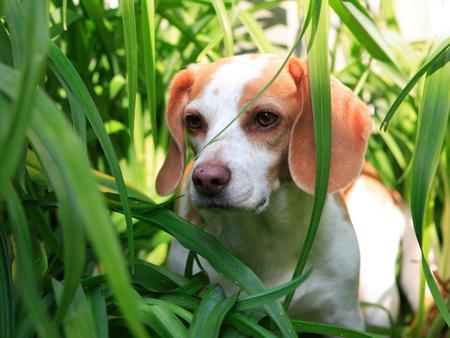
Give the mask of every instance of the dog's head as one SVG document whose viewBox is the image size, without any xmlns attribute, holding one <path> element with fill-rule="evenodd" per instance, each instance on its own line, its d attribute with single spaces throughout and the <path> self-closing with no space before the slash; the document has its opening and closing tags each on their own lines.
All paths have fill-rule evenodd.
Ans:
<svg viewBox="0 0 450 338">
<path fill-rule="evenodd" d="M 183 174 L 185 161 L 185 133 L 192 149 L 198 156 L 193 166 L 189 191 L 195 206 L 199 208 L 228 208 L 261 211 L 267 206 L 271 193 L 286 181 L 293 180 L 298 187 L 309 193 L 313 193 L 315 180 L 315 146 L 313 120 L 306 62 L 298 59 L 292 59 L 273 84 L 257 101 L 232 124 L 228 125 L 268 82 L 280 67 L 283 60 L 277 57 L 265 55 L 245 55 L 223 59 L 210 64 L 190 66 L 176 75 L 171 84 L 167 113 L 167 123 L 171 136 L 168 155 L 156 181 L 157 192 L 164 195 L 171 193 L 178 185 Z M 360 172 L 371 127 L 367 106 L 349 89 L 332 77 L 331 82 L 332 112 L 332 145 L 331 168 L 328 192 L 334 192 L 348 185 Z M 226 130 L 213 142 L 207 143 L 227 126 Z"/>
</svg>

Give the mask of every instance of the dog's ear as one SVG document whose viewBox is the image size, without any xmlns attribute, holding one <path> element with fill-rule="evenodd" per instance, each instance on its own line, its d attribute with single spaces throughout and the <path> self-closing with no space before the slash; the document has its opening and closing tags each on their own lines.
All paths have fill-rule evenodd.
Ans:
<svg viewBox="0 0 450 338">
<path fill-rule="evenodd" d="M 164 163 L 158 174 L 156 181 L 156 191 L 161 195 L 167 195 L 171 193 L 175 190 L 181 179 L 183 174 L 185 163 L 185 152 L 186 148 L 184 140 L 183 127 L 183 112 L 185 107 L 188 102 L 188 93 L 194 81 L 194 74 L 191 69 L 185 69 L 176 74 L 171 83 L 169 94 L 169 98 L 166 115 L 166 120 L 170 135 L 170 141 L 168 153 Z"/>
<path fill-rule="evenodd" d="M 362 168 L 369 135 L 372 127 L 372 123 L 369 113 L 369 109 L 351 90 L 332 77 L 330 80 L 331 92 L 332 140 L 330 176 L 328 187 L 328 192 L 335 192 L 349 185 L 359 174 Z M 291 59 L 289 63 L 289 71 L 296 84 L 300 102 L 299 113 L 292 128 L 290 137 L 288 162 L 291 175 L 298 187 L 313 195 L 315 186 L 316 157 L 313 118 L 306 60 Z"/>
</svg>

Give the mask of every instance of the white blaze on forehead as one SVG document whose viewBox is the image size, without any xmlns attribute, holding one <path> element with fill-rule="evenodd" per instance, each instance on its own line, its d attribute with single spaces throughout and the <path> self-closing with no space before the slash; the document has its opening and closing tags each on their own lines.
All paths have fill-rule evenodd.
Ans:
<svg viewBox="0 0 450 338">
<path fill-rule="evenodd" d="M 195 109 L 205 118 L 210 128 L 209 132 L 217 131 L 217 129 L 224 126 L 238 114 L 238 104 L 245 86 L 250 81 L 260 76 L 262 71 L 266 66 L 269 59 L 268 55 L 255 56 L 249 55 L 238 56 L 233 57 L 231 62 L 225 64 L 217 68 L 211 79 L 203 89 L 199 97 L 192 101 L 187 105 L 187 109 Z"/>
</svg>

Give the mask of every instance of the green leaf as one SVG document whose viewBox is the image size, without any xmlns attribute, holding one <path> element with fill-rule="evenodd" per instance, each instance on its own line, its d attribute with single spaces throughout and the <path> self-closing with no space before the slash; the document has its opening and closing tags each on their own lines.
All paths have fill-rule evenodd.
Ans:
<svg viewBox="0 0 450 338">
<path fill-rule="evenodd" d="M 440 154 L 448 126 L 450 107 L 450 50 L 434 61 L 427 73 L 427 77 L 425 81 L 423 97 L 419 114 L 418 127 L 412 165 L 411 174 L 412 179 L 411 188 L 411 207 L 412 215 L 416 236 L 420 246 L 422 247 L 422 239 L 424 216 L 428 197 L 431 187 L 439 162 Z M 445 321 L 450 327 L 450 314 L 426 260 L 424 253 L 422 251 L 422 264 L 426 280 L 440 313 Z"/>
<path fill-rule="evenodd" d="M 217 15 L 217 18 L 220 24 L 221 28 L 223 32 L 225 51 L 226 56 L 233 56 L 233 38 L 231 26 L 223 1 L 219 0 L 211 0 L 212 3 Z"/>
<path fill-rule="evenodd" d="M 355 6 L 354 1 L 342 0 L 329 0 L 329 3 L 335 12 L 362 46 L 375 58 L 382 61 L 390 63 L 396 66 L 396 62 L 389 47 L 385 41 L 381 33 L 372 19 L 368 17 L 367 12 L 361 10 L 360 6 Z"/>
<path fill-rule="evenodd" d="M 128 243 L 130 254 L 130 262 L 134 264 L 134 249 L 133 226 L 131 217 L 130 206 L 127 191 L 117 157 L 98 110 L 89 93 L 72 64 L 55 44 L 51 43 L 49 49 L 49 66 L 58 78 L 68 94 L 68 96 L 78 103 L 77 105 L 87 117 L 102 147 L 111 170 L 116 182 L 117 188 L 123 208 L 127 227 Z"/>
<path fill-rule="evenodd" d="M 181 321 L 181 320 L 176 317 L 173 312 L 166 307 L 159 305 L 149 305 L 143 302 L 139 302 L 139 312 L 140 318 L 143 322 L 154 330 L 161 337 L 168 337 L 181 338 L 186 337 L 187 330 Z"/>
<path fill-rule="evenodd" d="M 262 53 L 272 53 L 273 47 L 271 43 L 267 38 L 265 34 L 263 29 L 261 28 L 259 24 L 252 16 L 249 12 L 241 9 L 238 13 L 238 17 L 241 22 L 246 28 L 258 49 Z"/>
<path fill-rule="evenodd" d="M 95 326 L 96 334 L 98 338 L 109 338 L 108 327 L 108 320 L 106 304 L 104 293 L 101 286 L 96 288 L 88 294 L 88 299 L 90 303 L 92 314 L 94 318 L 94 322 Z"/>
<path fill-rule="evenodd" d="M 17 283 L 21 292 L 21 299 L 40 337 L 51 338 L 55 338 L 59 337 L 57 331 L 46 310 L 46 307 L 38 293 L 39 287 L 33 259 L 32 239 L 24 211 L 17 194 L 11 184 L 8 188 L 6 203 L 9 219 L 16 244 L 16 252 L 15 254 L 17 274 Z"/>
<path fill-rule="evenodd" d="M 144 65 L 148 105 L 151 118 L 151 129 L 154 147 L 156 148 L 157 142 L 157 119 L 156 90 L 156 81 L 155 38 L 155 5 L 154 0 L 141 0 L 141 13 L 142 17 L 141 26 L 143 43 Z"/>
<path fill-rule="evenodd" d="M 234 304 L 237 294 L 229 298 L 225 298 L 223 291 L 220 286 L 214 286 L 207 291 L 203 296 L 199 306 L 194 314 L 193 320 L 188 332 L 188 337 L 198 338 L 205 337 L 218 337 L 221 324 L 226 314 Z"/>
<path fill-rule="evenodd" d="M 30 118 L 32 110 L 36 88 L 39 82 L 45 63 L 48 44 L 48 38 L 47 23 L 48 19 L 47 2 L 30 0 L 23 1 L 23 14 L 21 8 L 15 0 L 8 0 L 6 4 L 6 17 L 9 28 L 13 37 L 11 41 L 14 45 L 13 52 L 23 48 L 23 54 L 17 53 L 14 57 L 14 63 L 16 68 L 20 69 L 20 79 L 17 85 L 17 93 L 11 107 L 11 119 L 6 134 L 1 134 L 0 145 L 0 153 L 2 157 L 7 159 L 0 167 L 0 198 L 4 195 L 6 188 L 24 151 L 26 140 L 25 134 Z M 23 32 L 22 29 L 23 22 L 27 23 Z"/>
<path fill-rule="evenodd" d="M 143 300 L 146 304 L 151 305 L 159 305 L 166 308 L 181 318 L 189 323 L 191 323 L 191 322 L 193 318 L 193 314 L 183 308 L 168 301 L 152 298 L 143 298 Z"/>
<path fill-rule="evenodd" d="M 6 235 L 4 227 L 0 226 L 0 324 L 0 337 L 12 337 L 13 333 L 15 312 L 15 304 L 14 287 L 12 277 L 12 265 L 13 261 L 11 244 Z"/>
<path fill-rule="evenodd" d="M 80 337 L 87 338 L 97 338 L 94 322 L 94 319 L 90 308 L 87 302 L 86 297 L 80 285 L 78 285 L 75 295 L 62 324 L 66 338 L 76 338 Z M 52 284 L 56 300 L 59 306 L 62 299 L 63 289 L 63 284 L 52 278 Z"/>
<path fill-rule="evenodd" d="M 297 320 L 293 320 L 292 322 L 297 333 L 310 333 L 329 336 L 338 336 L 352 338 L 381 338 L 380 336 L 373 334 L 353 329 L 336 326 L 334 325 L 318 323 Z"/>
<path fill-rule="evenodd" d="M 234 310 L 239 311 L 243 311 L 251 309 L 273 301 L 275 301 L 289 293 L 295 291 L 298 286 L 310 276 L 312 269 L 313 268 L 309 268 L 305 273 L 298 277 L 293 279 L 290 281 L 277 287 L 272 288 L 262 293 L 244 297 L 238 300 L 235 305 Z"/>
<path fill-rule="evenodd" d="M 55 190 L 63 189 L 69 192 L 68 199 L 59 202 L 70 204 L 72 215 L 76 215 L 80 225 L 83 226 L 104 268 L 108 282 L 129 327 L 136 337 L 147 337 L 145 330 L 139 322 L 134 298 L 117 237 L 109 220 L 107 210 L 100 194 L 95 188 L 95 182 L 90 170 L 86 155 L 80 142 L 61 113 L 47 96 L 39 91 L 35 104 L 35 112 L 32 116 L 31 123 L 28 135 L 34 148 L 37 152 L 45 169 L 48 173 Z M 0 72 L 3 76 L 0 80 L 0 91 L 13 98 L 15 94 L 14 90 L 17 80 L 17 75 L 10 68 L 0 64 Z"/>
<path fill-rule="evenodd" d="M 130 138 L 133 143 L 134 137 L 134 123 L 135 109 L 137 86 L 137 80 L 138 70 L 137 66 L 138 62 L 137 51 L 137 43 L 136 20 L 135 15 L 134 0 L 119 0 L 122 17 L 125 43 L 127 70 L 128 105 L 129 115 L 129 120 Z M 135 254 L 130 250 L 130 259 Z"/>
<path fill-rule="evenodd" d="M 239 331 L 248 336 L 252 337 L 269 338 L 273 338 L 278 337 L 263 327 L 257 324 L 253 321 L 242 315 L 237 313 L 230 313 L 226 316 L 225 321 L 226 323 L 231 325 Z"/>
<path fill-rule="evenodd" d="M 326 1 L 316 1 L 315 3 L 311 2 L 312 10 L 312 29 L 315 30 L 313 39 L 308 42 L 308 62 L 309 88 L 311 96 L 313 115 L 316 153 L 316 168 L 314 200 L 313 208 L 309 226 L 293 276 L 294 278 L 302 274 L 312 247 L 320 220 L 327 193 L 330 167 L 331 151 L 331 103 L 330 78 L 328 60 L 328 6 Z M 293 297 L 294 293 L 293 291 L 286 296 L 283 306 L 287 309 Z"/>
<path fill-rule="evenodd" d="M 422 76 L 431 68 L 435 61 L 443 55 L 447 50 L 450 46 L 450 38 L 444 41 L 427 59 L 415 74 L 411 78 L 408 82 L 405 87 L 398 96 L 386 114 L 380 128 L 386 130 L 387 130 L 390 121 L 394 115 L 400 105 L 404 100 L 412 89 L 417 83 Z"/>
<path fill-rule="evenodd" d="M 142 260 L 136 260 L 135 267 L 135 273 L 133 276 L 133 282 L 149 290 L 156 290 L 160 292 L 172 290 L 188 282 L 188 280 L 182 276 L 175 273 L 167 269 L 150 263 Z"/>
</svg>

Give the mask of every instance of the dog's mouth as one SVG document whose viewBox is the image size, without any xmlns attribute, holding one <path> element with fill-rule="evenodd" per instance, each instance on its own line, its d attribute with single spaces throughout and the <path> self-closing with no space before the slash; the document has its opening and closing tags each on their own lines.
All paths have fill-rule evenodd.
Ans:
<svg viewBox="0 0 450 338">
<path fill-rule="evenodd" d="M 249 205 L 245 203 L 234 203 L 228 199 L 220 198 L 209 198 L 207 199 L 203 198 L 194 202 L 195 208 L 202 210 L 206 210 L 215 212 L 226 211 L 239 211 L 254 212 L 259 213 L 263 211 L 267 207 L 268 203 L 268 198 L 264 197 L 258 203 Z"/>
</svg>

